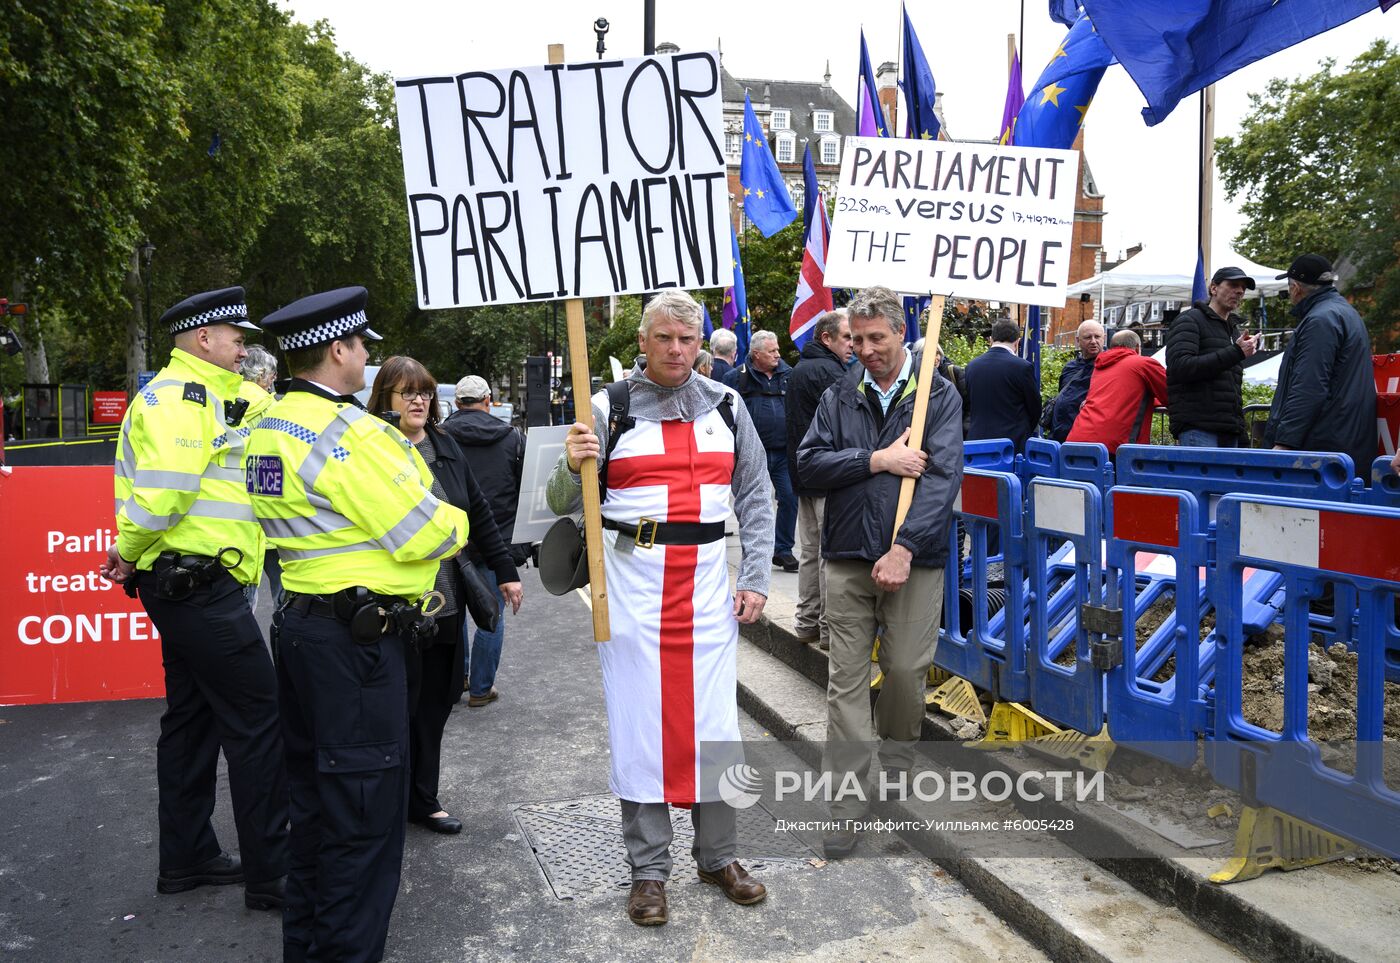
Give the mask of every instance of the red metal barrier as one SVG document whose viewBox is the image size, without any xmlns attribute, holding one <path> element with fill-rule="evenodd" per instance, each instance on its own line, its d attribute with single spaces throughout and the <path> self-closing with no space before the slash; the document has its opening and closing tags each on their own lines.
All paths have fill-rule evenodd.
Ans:
<svg viewBox="0 0 1400 963">
<path fill-rule="evenodd" d="M 116 535 L 113 513 L 113 469 L 109 466 L 19 467 L 0 480 L 0 526 L 4 547 L 0 554 L 0 704 L 52 703 L 159 697 L 164 695 L 159 637 L 140 604 L 96 574 L 107 547 Z"/>
</svg>

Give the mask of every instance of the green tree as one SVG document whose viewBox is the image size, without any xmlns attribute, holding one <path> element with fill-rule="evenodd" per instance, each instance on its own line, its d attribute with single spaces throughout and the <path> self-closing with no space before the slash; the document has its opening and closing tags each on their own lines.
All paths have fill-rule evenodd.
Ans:
<svg viewBox="0 0 1400 963">
<path fill-rule="evenodd" d="M 21 329 L 26 351 L 26 378 L 36 381 L 51 380 L 42 324 L 53 318 L 61 304 L 81 304 L 89 320 L 122 299 L 123 268 L 141 235 L 138 216 L 156 191 L 148 156 L 148 143 L 179 128 L 175 77 L 159 53 L 163 24 L 162 5 L 141 0 L 22 0 L 0 0 L 0 225 L 0 284 L 13 300 L 29 299 L 35 308 Z"/>
<path fill-rule="evenodd" d="M 1313 250 L 1336 262 L 1344 257 L 1359 269 L 1353 284 L 1344 290 L 1359 295 L 1370 326 L 1385 341 L 1393 340 L 1389 330 L 1400 324 L 1400 248 L 1400 187 L 1400 52 L 1382 38 L 1339 73 L 1333 60 L 1323 60 L 1320 71 L 1310 77 L 1271 80 L 1262 94 L 1251 94 L 1251 108 L 1237 136 L 1216 140 L 1217 158 L 1227 195 L 1244 197 L 1242 209 L 1249 221 L 1235 244 L 1242 252 L 1261 262 L 1286 264 L 1300 253 Z"/>
</svg>

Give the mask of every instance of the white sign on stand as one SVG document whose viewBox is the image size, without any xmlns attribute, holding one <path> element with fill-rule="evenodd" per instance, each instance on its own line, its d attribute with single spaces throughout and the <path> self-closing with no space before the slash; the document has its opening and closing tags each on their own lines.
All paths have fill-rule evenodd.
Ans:
<svg viewBox="0 0 1400 963">
<path fill-rule="evenodd" d="M 546 502 L 546 486 L 548 479 L 564 450 L 564 440 L 570 427 L 569 426 L 538 426 L 530 428 L 526 435 L 526 448 L 516 517 L 512 537 L 512 543 L 533 543 L 541 540 L 557 518 Z"/>
<path fill-rule="evenodd" d="M 724 287 L 732 282 L 727 175 L 724 155 L 719 57 L 714 51 L 402 79 L 395 81 L 418 303 L 421 308 L 446 308 L 647 292 L 668 288 Z"/>
<path fill-rule="evenodd" d="M 832 287 L 861 287 L 878 284 L 897 290 L 1029 304 L 1053 304 L 1065 301 L 1078 175 L 1077 151 L 931 141 L 850 137 L 846 141 L 826 264 L 826 283 Z"/>
</svg>

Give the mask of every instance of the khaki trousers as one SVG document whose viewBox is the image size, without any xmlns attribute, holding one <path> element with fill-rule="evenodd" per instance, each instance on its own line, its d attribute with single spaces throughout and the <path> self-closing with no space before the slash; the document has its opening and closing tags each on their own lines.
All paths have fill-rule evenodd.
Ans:
<svg viewBox="0 0 1400 963">
<path fill-rule="evenodd" d="M 797 530 L 798 534 L 798 598 L 794 622 L 799 636 L 809 637 L 814 634 L 825 640 L 829 635 L 824 614 L 824 599 L 826 595 L 825 564 L 820 553 L 820 540 L 824 514 L 825 496 L 800 496 L 799 501 Z"/>
<path fill-rule="evenodd" d="M 876 588 L 871 576 L 872 563 L 860 560 L 826 560 L 826 616 L 830 638 L 827 742 L 823 766 L 833 774 L 833 786 L 839 786 L 848 772 L 855 774 L 868 798 L 873 798 L 872 766 L 875 741 L 879 740 L 882 764 L 895 768 L 910 768 L 925 709 L 924 697 L 927 673 L 934 657 L 943 593 L 943 570 L 913 567 L 906 585 L 891 594 Z M 881 640 L 878 665 L 885 676 L 872 715 L 870 708 L 871 649 L 878 630 Z M 865 803 L 850 796 L 832 801 L 832 817 L 841 819 L 858 818 L 865 810 Z"/>
</svg>

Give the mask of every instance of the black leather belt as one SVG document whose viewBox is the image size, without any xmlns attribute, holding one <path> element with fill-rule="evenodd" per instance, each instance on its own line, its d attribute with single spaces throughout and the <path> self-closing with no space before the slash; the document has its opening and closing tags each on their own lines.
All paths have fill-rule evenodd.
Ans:
<svg viewBox="0 0 1400 963">
<path fill-rule="evenodd" d="M 300 593 L 285 591 L 285 606 L 303 615 L 308 614 L 331 618 L 349 624 L 356 608 L 353 588 L 325 595 Z M 380 596 L 367 591 L 358 604 L 363 605 L 377 603 L 387 608 L 396 602 L 403 601 L 394 597 Z M 341 596 L 341 601 L 337 605 L 336 596 Z"/>
<path fill-rule="evenodd" d="M 694 545 L 705 544 L 723 539 L 725 532 L 725 522 L 706 523 L 660 522 L 654 519 L 643 517 L 636 526 L 604 518 L 601 525 L 605 529 L 617 531 L 622 535 L 631 537 L 638 547 L 649 548 L 655 545 Z"/>
</svg>

